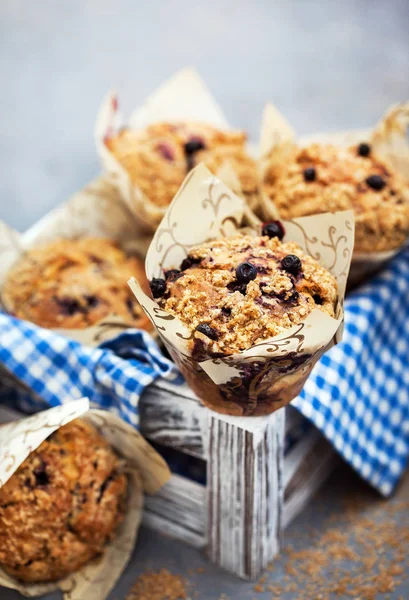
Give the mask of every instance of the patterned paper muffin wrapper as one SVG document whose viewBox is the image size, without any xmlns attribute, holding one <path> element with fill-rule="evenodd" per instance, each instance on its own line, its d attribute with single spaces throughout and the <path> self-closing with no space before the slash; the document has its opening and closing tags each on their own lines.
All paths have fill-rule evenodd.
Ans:
<svg viewBox="0 0 409 600">
<path fill-rule="evenodd" d="M 364 140 L 369 142 L 379 156 L 391 164 L 409 184 L 409 145 L 407 135 L 407 131 L 409 124 L 409 102 L 390 107 L 373 130 L 360 130 L 304 136 L 297 140 L 295 132 L 287 121 L 273 105 L 268 104 L 265 108 L 262 120 L 259 154 L 260 177 L 262 178 L 268 156 L 271 161 L 271 154 L 275 153 L 278 160 L 296 143 L 302 146 L 312 143 L 326 143 L 344 146 L 351 146 L 359 143 Z M 352 258 L 348 284 L 351 288 L 378 270 L 401 251 L 402 247 L 389 251 L 369 253 L 354 252 Z M 266 219 L 279 218 L 278 211 L 274 203 L 261 189 L 260 198 L 261 209 Z"/>
<path fill-rule="evenodd" d="M 2 297 L 1 290 L 13 265 L 30 249 L 63 238 L 77 239 L 83 237 L 103 237 L 116 241 L 128 253 L 144 258 L 152 236 L 143 233 L 118 196 L 116 188 L 104 177 L 98 177 L 69 200 L 49 213 L 23 234 L 19 233 L 0 220 L 0 303 L 7 312 L 13 314 L 15 308 L 8 304 L 6 298 Z M 115 336 L 123 330 L 135 326 L 132 322 L 114 316 L 105 318 L 94 326 L 81 329 L 54 329 L 58 332 L 87 345 L 96 345 Z"/>
<path fill-rule="evenodd" d="M 124 519 L 117 531 L 115 538 L 107 544 L 104 554 L 100 558 L 90 562 L 79 570 L 56 583 L 44 584 L 28 584 L 20 582 L 0 568 L 0 585 L 18 591 L 28 597 L 43 595 L 58 589 L 63 593 L 64 600 L 103 600 L 107 597 L 124 570 L 134 548 L 142 515 L 143 501 L 143 491 L 153 495 L 170 478 L 170 472 L 165 462 L 134 428 L 124 422 L 114 414 L 99 410 L 90 409 L 88 399 L 84 398 L 0 426 L 0 487 L 5 484 L 27 457 L 50 435 L 64 425 L 79 417 L 91 423 L 115 450 L 118 455 L 124 460 L 128 481 L 127 507 Z"/>
<path fill-rule="evenodd" d="M 129 282 L 136 297 L 154 324 L 167 347 L 191 386 L 205 404 L 220 412 L 239 415 L 254 415 L 267 414 L 288 403 L 298 394 L 313 366 L 326 349 L 338 341 L 342 335 L 343 313 L 343 302 L 354 238 L 354 223 L 352 210 L 335 214 L 325 214 L 284 222 L 286 233 L 284 240 L 297 242 L 304 251 L 316 259 L 334 275 L 338 283 L 338 298 L 335 319 L 315 308 L 303 322 L 242 352 L 230 356 L 198 362 L 192 358 L 188 343 L 192 336 L 187 327 L 178 319 L 162 310 L 155 301 L 148 297 L 134 279 Z M 163 270 L 178 267 L 191 248 L 208 240 L 231 235 L 239 230 L 245 203 L 201 164 L 188 175 L 154 236 L 146 257 L 146 271 L 148 279 L 163 276 Z"/>
<path fill-rule="evenodd" d="M 207 88 L 194 69 L 186 68 L 177 73 L 154 92 L 145 102 L 142 107 L 136 109 L 131 115 L 126 125 L 135 130 L 146 128 L 148 125 L 159 122 L 180 122 L 197 121 L 211 125 L 221 130 L 231 129 L 221 109 Z M 123 199 L 140 223 L 149 231 L 155 231 L 165 214 L 168 207 L 159 207 L 145 195 L 137 186 L 132 183 L 127 171 L 121 165 L 105 144 L 106 138 L 118 132 L 124 124 L 122 117 L 118 109 L 118 100 L 116 94 L 109 93 L 103 103 L 97 117 L 95 128 L 95 135 L 97 151 L 104 169 L 109 174 L 116 185 Z M 217 174 L 228 186 L 233 188 L 234 174 L 222 166 Z M 251 210 L 256 209 L 259 200 L 258 195 L 251 202 Z M 240 193 L 240 184 L 236 190 Z"/>
</svg>

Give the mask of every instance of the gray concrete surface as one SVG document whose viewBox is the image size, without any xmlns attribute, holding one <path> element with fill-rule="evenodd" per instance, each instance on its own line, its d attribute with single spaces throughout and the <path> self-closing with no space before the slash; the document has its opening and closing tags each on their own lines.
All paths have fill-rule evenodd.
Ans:
<svg viewBox="0 0 409 600">
<path fill-rule="evenodd" d="M 119 91 L 125 113 L 138 104 L 164 79 L 183 66 L 196 65 L 235 126 L 246 128 L 256 140 L 261 110 L 266 99 L 275 102 L 301 134 L 372 125 L 389 104 L 409 98 L 409 2 L 405 0 L 300 0 L 296 1 L 250 0 L 211 0 L 201 3 L 191 0 L 137 2 L 132 0 L 1 0 L 0 5 L 0 166 L 0 218 L 22 231 L 86 183 L 99 170 L 93 143 L 93 126 L 97 108 L 106 91 L 114 86 Z M 273 592 L 255 593 L 252 584 L 243 583 L 209 566 L 201 554 L 185 546 L 143 530 L 131 564 L 109 600 L 122 600 L 138 573 L 147 568 L 166 567 L 185 576 L 189 569 L 205 568 L 204 573 L 187 576 L 200 599 L 216 600 L 222 592 L 233 599 L 271 599 Z M 345 470 L 341 485 L 335 476 L 308 510 L 292 526 L 285 541 L 301 548 L 311 546 L 310 529 L 323 533 L 331 517 L 342 520 L 344 495 L 362 494 L 370 510 L 381 501 Z M 269 585 L 283 585 L 286 561 L 285 555 L 269 575 Z M 390 596 L 383 594 L 378 598 L 409 598 L 409 584 L 404 573 L 403 582 Z M 19 595 L 0 590 L 1 600 L 16 600 Z M 409 501 L 408 485 L 400 491 L 405 502 Z M 299 599 L 299 592 L 290 592 L 281 598 Z M 402 523 L 407 527 L 407 510 L 402 515 Z M 328 579 L 337 577 L 330 569 Z"/>
</svg>

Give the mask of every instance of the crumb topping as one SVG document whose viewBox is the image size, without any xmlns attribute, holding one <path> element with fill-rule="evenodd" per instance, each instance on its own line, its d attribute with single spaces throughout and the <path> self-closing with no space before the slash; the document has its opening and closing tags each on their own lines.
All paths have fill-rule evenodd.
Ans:
<svg viewBox="0 0 409 600">
<path fill-rule="evenodd" d="M 368 252 L 389 250 L 401 246 L 409 235 L 409 188 L 400 176 L 375 157 L 368 143 L 362 143 L 357 146 L 347 148 L 315 144 L 305 147 L 294 147 L 284 164 L 271 161 L 265 172 L 263 181 L 264 191 L 275 204 L 282 218 L 287 219 L 308 215 L 352 209 L 355 214 L 355 250 L 359 252 Z"/>
<path fill-rule="evenodd" d="M 129 174 L 133 183 L 157 206 L 166 207 L 176 194 L 186 175 L 193 167 L 202 162 L 214 173 L 226 163 L 230 164 L 237 175 L 240 182 L 243 195 L 252 206 L 258 198 L 258 183 L 256 163 L 245 151 L 246 135 L 242 131 L 221 131 L 202 123 L 191 122 L 175 124 L 163 123 L 154 124 L 141 131 L 135 131 L 127 128 L 123 129 L 116 135 L 105 140 L 106 145 Z"/>
<path fill-rule="evenodd" d="M 61 239 L 41 247 L 33 249 L 26 253 L 11 270 L 5 283 L 2 293 L 6 306 L 18 317 L 28 320 L 46 328 L 83 328 L 89 326 L 110 315 L 117 315 L 134 323 L 136 327 L 150 328 L 150 322 L 127 285 L 130 276 L 135 276 L 141 284 L 147 286 L 143 263 L 135 257 L 129 257 L 112 241 L 100 238 L 84 238 L 79 240 Z"/>
<path fill-rule="evenodd" d="M 84 421 L 77 419 L 56 431 L 33 452 L 29 456 L 0 490 L 0 563 L 6 571 L 20 580 L 28 582 L 38 582 L 55 581 L 78 569 L 92 558 L 102 553 L 105 545 L 113 536 L 123 517 L 127 486 L 127 477 L 121 471 L 120 461 L 111 448 L 93 427 Z"/>
<path fill-rule="evenodd" d="M 296 243 L 282 243 L 277 237 L 238 235 L 230 238 L 212 241 L 192 249 L 182 265 L 177 277 L 168 278 L 163 296 L 157 299 L 163 309 L 179 318 L 193 333 L 193 344 L 200 348 L 208 356 L 229 355 L 246 349 L 289 328 L 305 319 L 316 307 L 333 317 L 337 295 L 336 279 L 313 259 L 305 254 Z"/>
</svg>

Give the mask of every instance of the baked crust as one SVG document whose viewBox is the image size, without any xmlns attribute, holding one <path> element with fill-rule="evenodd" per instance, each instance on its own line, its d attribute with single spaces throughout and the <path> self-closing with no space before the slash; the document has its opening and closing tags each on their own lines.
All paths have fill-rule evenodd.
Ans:
<svg viewBox="0 0 409 600">
<path fill-rule="evenodd" d="M 150 322 L 127 285 L 130 276 L 135 276 L 146 289 L 147 283 L 142 261 L 134 257 L 129 257 L 112 241 L 101 238 L 85 238 L 77 240 L 61 239 L 41 247 L 32 249 L 11 269 L 2 291 L 2 296 L 7 309 L 20 318 L 28 320 L 47 328 L 86 328 L 111 315 L 117 315 L 132 323 L 138 328 L 151 329 Z"/>
<path fill-rule="evenodd" d="M 384 162 L 378 159 L 370 149 L 367 156 L 359 155 L 359 145 L 348 148 L 327 145 L 313 144 L 306 147 L 295 147 L 287 149 L 284 161 L 276 161 L 274 156 L 266 162 L 263 180 L 263 191 L 274 203 L 282 219 L 290 219 L 302 216 L 352 209 L 355 214 L 355 252 L 376 252 L 392 250 L 401 246 L 409 236 L 409 188 L 405 181 Z M 366 181 L 373 176 L 380 176 L 385 185 L 381 189 L 375 189 Z M 304 176 L 305 169 L 315 169 L 315 179 L 308 181 Z"/>
<path fill-rule="evenodd" d="M 208 357 L 226 356 L 242 351 L 303 321 L 315 307 L 333 316 L 337 297 L 337 283 L 334 277 L 294 243 L 282 243 L 277 237 L 237 235 L 233 237 L 212 241 L 191 249 L 179 273 L 169 271 L 166 292 L 158 301 L 161 308 L 180 319 L 192 331 L 192 354 L 198 361 Z M 246 283 L 239 282 L 236 269 L 242 264 L 251 264 L 255 269 L 254 278 Z M 299 268 L 294 275 L 283 267 L 282 260 L 289 255 L 300 259 Z M 200 331 L 204 325 L 211 327 L 209 335 Z"/>
<path fill-rule="evenodd" d="M 190 169 L 202 162 L 215 174 L 226 162 L 233 168 L 240 182 L 243 196 L 252 208 L 258 204 L 259 186 L 256 163 L 245 151 L 246 136 L 244 132 L 237 131 L 221 131 L 202 123 L 189 122 L 176 124 L 158 123 L 137 132 L 127 128 L 123 129 L 116 135 L 106 139 L 105 144 L 128 173 L 133 184 L 139 187 L 147 198 L 159 207 L 165 207 L 169 205 Z M 191 141 L 199 143 L 205 147 L 187 155 L 185 145 Z"/>
<path fill-rule="evenodd" d="M 57 430 L 33 452 L 29 456 L 0 490 L 0 564 L 9 574 L 24 582 L 44 582 L 55 581 L 77 570 L 90 560 L 103 552 L 105 544 L 112 538 L 123 517 L 126 499 L 127 481 L 126 475 L 122 473 L 120 461 L 111 448 L 93 427 L 81 419 L 77 419 Z"/>
</svg>

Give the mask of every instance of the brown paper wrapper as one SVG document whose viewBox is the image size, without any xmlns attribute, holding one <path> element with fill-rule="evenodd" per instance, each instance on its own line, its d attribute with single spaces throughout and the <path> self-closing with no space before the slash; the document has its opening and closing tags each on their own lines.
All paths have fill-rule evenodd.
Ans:
<svg viewBox="0 0 409 600">
<path fill-rule="evenodd" d="M 294 131 L 285 119 L 273 105 L 269 104 L 265 107 L 262 122 L 260 141 L 260 175 L 262 179 L 266 158 L 274 154 L 280 162 L 285 158 L 285 154 L 296 144 L 303 146 L 312 143 L 327 143 L 344 146 L 351 146 L 363 141 L 368 141 L 379 156 L 385 160 L 409 182 L 409 143 L 406 135 L 409 124 L 409 102 L 391 107 L 372 130 L 360 130 L 341 132 L 329 134 L 319 134 L 301 137 L 298 141 Z M 348 286 L 353 287 L 382 268 L 386 263 L 399 253 L 401 247 L 390 251 L 367 253 L 354 252 L 352 258 Z M 280 218 L 273 201 L 261 190 L 261 207 L 265 220 Z"/>
<path fill-rule="evenodd" d="M 148 297 L 133 278 L 129 283 L 136 297 L 156 327 L 167 348 L 190 385 L 205 405 L 219 412 L 234 415 L 261 415 L 268 414 L 287 404 L 298 395 L 314 365 L 324 352 L 339 340 L 342 334 L 343 314 L 343 302 L 354 238 L 354 223 L 352 211 L 347 211 L 336 214 L 324 214 L 285 222 L 285 241 L 294 241 L 324 266 L 336 277 L 339 287 L 336 318 L 332 318 L 318 309 L 313 310 L 304 322 L 244 351 L 230 356 L 198 362 L 192 358 L 188 343 L 191 338 L 190 332 L 180 320 L 162 310 L 155 301 Z M 149 279 L 163 276 L 163 270 L 178 267 L 191 248 L 208 240 L 233 235 L 241 226 L 244 210 L 244 202 L 208 171 L 202 164 L 189 174 L 169 208 L 152 241 L 146 256 L 146 272 Z"/>
<path fill-rule="evenodd" d="M 31 248 L 45 244 L 61 238 L 105 237 L 118 242 L 126 252 L 144 258 L 152 237 L 142 231 L 118 196 L 118 190 L 104 177 L 99 177 L 65 203 L 49 213 L 22 235 L 0 220 L 0 302 L 6 311 L 12 313 L 13 307 L 7 305 L 6 299 L 1 296 L 1 289 L 12 266 Z M 107 317 L 93 327 L 81 329 L 56 329 L 56 331 L 87 345 L 96 345 L 117 335 L 120 331 L 134 326 L 134 324 L 117 317 Z"/>
<path fill-rule="evenodd" d="M 128 489 L 127 508 L 124 520 L 119 527 L 115 538 L 108 544 L 102 557 L 89 563 L 79 570 L 56 583 L 44 584 L 26 584 L 18 581 L 0 568 L 0 585 L 8 588 L 15 589 L 27 597 L 39 596 L 58 589 L 63 593 L 64 600 L 103 600 L 107 597 L 124 570 L 133 550 L 142 516 L 143 500 L 143 492 L 154 493 L 170 478 L 170 472 L 165 462 L 134 428 L 122 421 L 119 417 L 105 411 L 90 409 L 88 399 L 84 398 L 61 406 L 0 426 L 0 487 L 4 485 L 31 452 L 37 448 L 52 433 L 62 426 L 79 417 L 90 421 L 112 446 L 119 456 L 123 458 L 128 479 Z"/>
<path fill-rule="evenodd" d="M 177 73 L 155 91 L 145 102 L 142 107 L 135 109 L 126 125 L 133 129 L 142 129 L 156 122 L 178 122 L 197 121 L 211 125 L 222 130 L 226 130 L 230 128 L 220 107 L 194 69 L 186 68 Z M 121 196 L 141 225 L 149 231 L 155 231 L 167 211 L 167 207 L 159 207 L 136 186 L 132 183 L 127 172 L 119 163 L 107 147 L 105 143 L 106 138 L 119 130 L 124 124 L 122 117 L 118 110 L 118 101 L 115 93 L 109 93 L 103 103 L 98 114 L 95 129 L 96 147 L 103 167 L 117 187 Z M 228 172 L 223 165 L 216 175 L 232 188 Z M 252 200 L 250 210 L 256 210 L 259 201 L 258 197 Z M 240 185 L 237 180 L 238 185 L 235 189 L 237 193 L 241 192 Z"/>
</svg>

